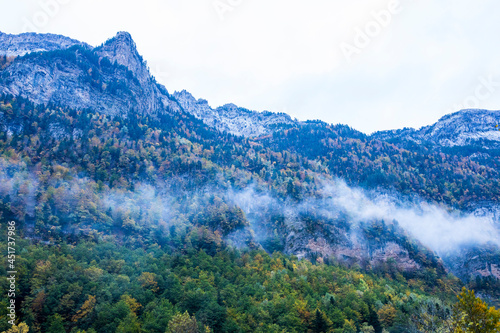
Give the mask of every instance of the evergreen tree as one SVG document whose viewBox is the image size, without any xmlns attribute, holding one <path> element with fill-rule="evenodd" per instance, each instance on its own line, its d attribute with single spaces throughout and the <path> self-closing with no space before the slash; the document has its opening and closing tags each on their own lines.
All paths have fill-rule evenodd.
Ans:
<svg viewBox="0 0 500 333">
<path fill-rule="evenodd" d="M 312 323 L 311 328 L 314 333 L 326 333 L 328 330 L 329 326 L 327 322 L 324 317 L 323 313 L 318 309 L 317 309 L 315 313 L 315 318 L 314 318 Z"/>
<path fill-rule="evenodd" d="M 48 321 L 48 328 L 46 332 L 47 333 L 62 333 L 66 332 L 65 327 L 64 329 L 63 318 L 58 314 L 54 314 L 56 315 L 51 316 Z"/>
<path fill-rule="evenodd" d="M 369 320 L 369 324 L 374 328 L 375 332 L 376 333 L 382 333 L 382 327 L 377 314 L 373 309 L 374 308 L 370 307 Z"/>
</svg>

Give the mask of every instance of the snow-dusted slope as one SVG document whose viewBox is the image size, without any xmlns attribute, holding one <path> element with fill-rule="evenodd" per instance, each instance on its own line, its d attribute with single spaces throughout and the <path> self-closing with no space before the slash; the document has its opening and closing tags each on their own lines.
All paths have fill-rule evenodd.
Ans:
<svg viewBox="0 0 500 333">
<path fill-rule="evenodd" d="M 78 41 L 61 35 L 49 34 L 25 33 L 17 35 L 8 34 L 0 32 L 0 55 L 11 57 L 16 56 L 22 56 L 28 53 L 35 52 L 53 51 L 56 50 L 66 49 L 72 46 L 77 45 L 85 47 L 90 49 L 92 47 L 87 44 Z"/>
<path fill-rule="evenodd" d="M 299 123 L 292 119 L 289 115 L 282 113 L 274 113 L 266 111 L 262 112 L 251 111 L 237 106 L 233 104 L 227 104 L 216 109 L 212 109 L 206 100 L 200 99 L 196 100 L 188 91 L 174 92 L 174 97 L 179 103 L 185 111 L 204 121 L 208 125 L 215 128 L 220 131 L 224 131 L 233 134 L 248 137 L 254 137 L 269 134 L 274 130 L 285 125 L 293 125 Z"/>
<path fill-rule="evenodd" d="M 439 121 L 432 125 L 424 127 L 418 130 L 407 128 L 400 130 L 387 131 L 374 133 L 373 136 L 380 139 L 388 139 L 397 138 L 419 142 L 426 141 L 441 146 L 449 147 L 471 145 L 479 145 L 485 148 L 500 148 L 500 132 L 495 126 L 500 124 L 500 111 L 492 111 L 476 109 L 467 109 L 442 117 Z"/>
</svg>

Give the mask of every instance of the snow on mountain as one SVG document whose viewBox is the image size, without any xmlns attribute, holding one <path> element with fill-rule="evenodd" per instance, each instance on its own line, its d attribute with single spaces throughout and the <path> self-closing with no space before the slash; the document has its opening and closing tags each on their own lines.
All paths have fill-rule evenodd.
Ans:
<svg viewBox="0 0 500 333">
<path fill-rule="evenodd" d="M 500 147 L 500 132 L 495 126 L 500 124 L 500 111 L 493 111 L 477 109 L 466 109 L 442 117 L 439 121 L 432 125 L 423 127 L 418 130 L 407 128 L 400 130 L 393 130 L 374 133 L 373 137 L 386 140 L 397 138 L 410 141 L 414 141 L 418 143 L 425 141 L 444 147 L 462 146 L 469 145 L 479 145 L 485 148 Z"/>
<path fill-rule="evenodd" d="M 67 37 L 51 34 L 26 33 L 18 35 L 0 33 L 0 55 L 17 58 L 6 62 L 0 72 L 0 93 L 24 96 L 38 104 L 54 103 L 75 108 L 88 108 L 112 115 L 125 114 L 131 109 L 135 109 L 142 113 L 155 114 L 163 112 L 178 112 L 182 109 L 217 130 L 241 136 L 252 137 L 267 135 L 280 128 L 301 124 L 285 113 L 259 112 L 253 111 L 231 104 L 227 104 L 214 109 L 204 99 L 196 99 L 187 91 L 176 92 L 172 95 L 152 77 L 146 63 L 138 52 L 135 43 L 128 32 L 120 32 L 101 46 L 94 48 L 89 45 Z M 375 133 L 371 137 L 382 139 L 392 139 L 397 138 L 419 143 L 424 141 L 440 146 L 481 145 L 485 147 L 500 147 L 500 131 L 495 130 L 495 125 L 500 124 L 500 112 L 483 110 L 463 110 L 443 117 L 436 123 L 418 130 L 406 128 L 401 130 L 387 131 Z"/>
<path fill-rule="evenodd" d="M 65 49 L 75 45 L 91 48 L 88 44 L 63 36 L 54 34 L 48 34 L 26 33 L 15 35 L 0 32 L 0 55 L 10 57 L 22 56 L 28 53 L 35 52 L 41 52 Z"/>
<path fill-rule="evenodd" d="M 255 137 L 265 135 L 270 133 L 278 128 L 288 125 L 294 125 L 298 123 L 297 121 L 292 119 L 289 115 L 282 113 L 273 113 L 268 111 L 258 112 L 239 107 L 233 104 L 227 104 L 215 109 L 211 108 L 207 101 L 203 99 L 196 99 L 188 92 L 184 90 L 183 91 L 172 94 L 185 111 L 204 121 L 208 125 L 215 128 L 220 131 L 247 137 Z"/>
</svg>

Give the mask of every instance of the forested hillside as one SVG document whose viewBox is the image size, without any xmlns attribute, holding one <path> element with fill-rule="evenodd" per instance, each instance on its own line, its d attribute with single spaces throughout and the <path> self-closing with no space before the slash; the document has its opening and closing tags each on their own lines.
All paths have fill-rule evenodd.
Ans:
<svg viewBox="0 0 500 333">
<path fill-rule="evenodd" d="M 500 154 L 494 122 L 498 113 L 469 110 L 444 117 L 436 124 L 417 131 L 409 129 L 367 135 L 345 125 L 291 119 L 288 115 L 251 111 L 231 104 L 215 109 L 185 91 L 171 94 L 151 76 L 130 35 L 122 32 L 97 48 L 57 35 L 26 34 L 31 43 L 0 33 L 0 231 L 16 238 L 16 328 L 8 325 L 9 281 L 0 282 L 0 332 L 62 332 L 132 332 L 465 332 L 476 324 L 485 332 L 498 332 L 499 312 L 488 306 L 500 304 Z M 10 253 L 8 242 L 1 242 L 2 253 Z M 4 277 L 10 269 L 1 266 Z"/>
<path fill-rule="evenodd" d="M 446 273 L 438 258 L 396 226 L 369 220 L 360 229 L 373 248 L 392 242 L 399 244 L 422 269 L 400 269 L 397 257 L 377 264 L 338 261 L 337 257 L 310 250 L 305 261 L 276 251 L 286 252 L 288 235 L 283 234 L 286 217 L 275 205 L 296 206 L 310 198 L 319 197 L 325 179 L 343 175 L 340 168 L 330 169 L 338 163 L 356 177 L 345 177 L 351 182 L 363 186 L 382 186 L 384 181 L 363 183 L 360 165 L 382 165 L 381 171 L 400 181 L 405 177 L 399 165 L 413 161 L 415 168 L 409 170 L 408 191 L 439 200 L 432 190 L 440 184 L 417 172 L 436 155 L 409 151 L 369 138 L 346 127 L 310 124 L 266 138 L 251 139 L 219 134 L 192 117 L 182 113 L 150 117 L 131 112 L 122 117 L 112 117 L 86 110 L 77 110 L 51 106 L 36 106 L 23 98 L 5 96 L 0 103 L 2 126 L 0 136 L 1 217 L 3 226 L 10 220 L 16 221 L 25 239 L 20 243 L 19 268 L 20 319 L 36 332 L 86 331 L 109 332 L 163 332 L 178 321 L 190 321 L 215 332 L 355 332 L 410 331 L 424 325 L 442 325 L 451 319 L 454 296 L 461 288 L 461 282 Z M 441 160 L 450 159 L 449 168 L 436 163 L 434 174 L 468 174 L 458 180 L 473 189 L 480 184 L 491 191 L 498 190 L 484 177 L 496 170 L 439 153 Z M 301 213 L 300 218 L 308 233 L 325 235 L 330 225 L 348 231 L 352 228 L 348 218 L 328 220 L 316 210 Z M 276 211 L 245 213 L 234 199 L 250 186 L 256 197 L 268 197 Z M 325 144 L 322 158 L 319 151 L 308 149 L 307 139 Z M 451 202 L 460 203 L 468 192 L 447 193 Z M 256 226 L 251 218 L 255 215 L 267 219 Z M 461 163 L 462 168 L 452 166 L 453 159 Z M 191 317 L 180 317 L 186 310 Z"/>
</svg>

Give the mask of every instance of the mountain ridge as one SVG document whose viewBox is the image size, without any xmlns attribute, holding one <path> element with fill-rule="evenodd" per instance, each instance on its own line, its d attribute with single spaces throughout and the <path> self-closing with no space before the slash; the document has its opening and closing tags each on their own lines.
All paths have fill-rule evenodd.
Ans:
<svg viewBox="0 0 500 333">
<path fill-rule="evenodd" d="M 23 56 L 28 53 L 35 52 L 41 52 L 65 49 L 75 45 L 79 45 L 88 48 L 92 48 L 90 45 L 68 37 L 56 34 L 43 34 L 33 33 L 11 34 L 4 33 L 0 31 L 0 55 L 11 57 Z"/>
<path fill-rule="evenodd" d="M 186 111 L 201 119 L 208 125 L 215 128 L 220 131 L 225 131 L 229 133 L 246 137 L 256 137 L 269 134 L 274 130 L 282 126 L 299 124 L 297 120 L 293 120 L 289 115 L 282 113 L 275 113 L 268 111 L 257 112 L 246 109 L 231 103 L 220 106 L 215 109 L 211 108 L 207 101 L 203 99 L 196 100 L 189 92 L 183 90 L 180 92 L 175 92 L 174 96 L 183 108 Z"/>
<path fill-rule="evenodd" d="M 121 31 L 96 48 L 60 35 L 31 34 L 25 35 L 1 35 L 5 42 L 0 44 L 0 54 L 8 54 L 17 58 L 1 64 L 5 67 L 0 78 L 0 92 L 4 94 L 21 95 L 38 104 L 52 103 L 66 105 L 70 107 L 84 107 L 108 114 L 116 115 L 134 107 L 141 113 L 155 114 L 165 112 L 178 112 L 183 109 L 218 130 L 241 136 L 257 136 L 271 133 L 275 125 L 296 123 L 287 115 L 268 112 L 257 112 L 238 107 L 233 104 L 227 104 L 213 110 L 206 104 L 204 113 L 200 113 L 199 105 L 188 92 L 181 92 L 171 95 L 166 88 L 153 78 L 144 60 L 137 50 L 135 43 L 130 33 Z M 56 61 L 43 62 L 45 56 L 50 56 L 51 51 Z M 67 76 L 83 78 L 77 83 L 67 80 Z M 125 67 L 132 75 L 119 71 L 119 66 Z M 42 91 L 35 86 L 52 87 Z M 25 36 L 29 37 L 30 43 L 24 42 Z M 107 59 L 103 66 L 102 59 Z M 77 52 L 84 53 L 83 57 Z"/>
<path fill-rule="evenodd" d="M 435 123 L 430 125 L 424 126 L 419 129 L 407 128 L 397 130 L 381 131 L 371 134 L 375 138 L 387 140 L 390 139 L 400 139 L 408 141 L 413 141 L 417 143 L 428 142 L 432 143 L 438 146 L 449 147 L 471 145 L 476 145 L 489 147 L 500 148 L 500 133 L 495 126 L 500 124 L 500 111 L 495 110 L 473 109 L 464 109 L 442 117 Z"/>
<path fill-rule="evenodd" d="M 497 245 L 499 188 L 498 183 L 500 151 L 495 148 L 496 141 L 473 140 L 471 133 L 489 133 L 497 119 L 492 111 L 465 110 L 443 117 L 436 123 L 418 130 L 410 129 L 367 135 L 344 125 L 333 125 L 318 121 L 298 121 L 285 114 L 250 111 L 230 103 L 213 109 L 206 100 L 197 99 L 185 90 L 171 94 L 152 77 L 130 34 L 121 31 L 96 48 L 78 44 L 39 52 L 43 47 L 30 44 L 35 51 L 12 59 L 0 58 L 0 146 L 3 150 L 0 159 L 0 208 L 3 215 L 16 220 L 25 227 L 28 236 L 43 240 L 103 237 L 127 244 L 156 245 L 183 251 L 188 245 L 212 255 L 226 243 L 236 248 L 265 249 L 268 253 L 281 252 L 318 263 L 333 262 L 373 272 L 391 272 L 391 278 L 398 279 L 397 274 L 434 284 L 451 271 L 469 284 L 477 280 L 484 290 L 499 284 L 500 251 Z M 470 136 L 458 142 L 477 146 L 442 145 L 466 132 Z M 471 152 L 484 155 L 472 158 Z"/>
<path fill-rule="evenodd" d="M 16 77 L 16 71 L 5 71 L 0 82 L 0 92 L 4 94 L 22 95 L 37 103 L 45 103 L 54 102 L 72 107 L 83 106 L 111 114 L 118 114 L 121 109 L 137 108 L 139 112 L 153 114 L 160 112 L 178 112 L 182 109 L 200 119 L 210 126 L 218 130 L 245 137 L 255 137 L 268 135 L 277 129 L 302 123 L 286 114 L 266 111 L 253 111 L 229 103 L 214 109 L 203 99 L 196 99 L 186 90 L 170 94 L 166 88 L 154 80 L 130 33 L 121 30 L 116 35 L 97 47 L 61 35 L 49 34 L 26 33 L 15 35 L 0 32 L 0 55 L 12 58 L 21 58 L 32 53 L 42 54 L 53 51 L 66 51 L 72 47 L 80 47 L 93 53 L 101 59 L 106 58 L 112 63 L 126 67 L 138 81 L 138 85 L 134 87 L 133 78 L 122 75 L 118 79 L 123 81 L 125 87 L 132 91 L 132 96 L 92 93 L 92 88 L 82 90 L 74 89 L 65 94 L 68 100 L 64 100 L 64 94 L 57 91 L 59 87 L 72 85 L 52 69 L 29 62 L 33 69 L 24 67 L 16 69 L 29 75 L 30 79 L 19 84 L 6 82 L 6 75 Z M 494 130 L 494 125 L 500 123 L 499 112 L 479 109 L 466 109 L 441 117 L 436 123 L 416 129 L 408 128 L 375 132 L 370 135 L 376 139 L 389 140 L 400 139 L 417 143 L 430 142 L 439 146 L 450 147 L 485 142 L 500 148 L 500 132 Z M 47 75 L 52 76 L 50 82 L 54 87 L 49 91 L 41 91 L 33 86 L 41 82 L 47 85 L 47 81 L 39 78 Z M 452 124 L 454 119 L 462 128 L 456 126 L 453 132 L 443 132 L 444 123 Z M 133 97 L 133 103 L 127 103 L 125 99 Z M 105 103 L 91 103 L 103 98 Z M 106 86 L 110 82 L 97 82 L 102 86 Z M 57 80 L 63 80 L 58 85 Z M 472 128 L 471 123 L 477 127 Z"/>
</svg>

